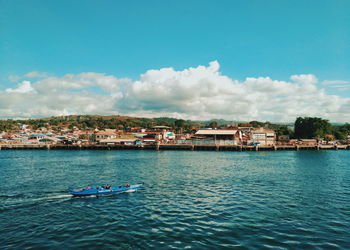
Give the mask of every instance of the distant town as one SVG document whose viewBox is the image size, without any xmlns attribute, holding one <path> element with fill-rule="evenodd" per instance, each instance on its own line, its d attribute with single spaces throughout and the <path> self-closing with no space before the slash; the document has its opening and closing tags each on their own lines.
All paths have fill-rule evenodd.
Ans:
<svg viewBox="0 0 350 250">
<path fill-rule="evenodd" d="M 350 143 L 350 124 L 332 125 L 329 121 L 315 117 L 298 117 L 294 124 L 275 124 L 268 122 L 253 121 L 249 122 L 233 122 L 222 120 L 212 120 L 207 122 L 186 120 L 171 118 L 140 118 L 120 116 L 93 116 L 83 115 L 81 116 L 65 116 L 40 119 L 18 120 L 0 120 L 0 144 L 4 149 L 6 145 L 20 145 L 24 146 L 37 145 L 78 145 L 82 146 L 103 145 L 130 145 L 141 147 L 149 145 L 180 145 L 236 147 L 265 148 L 278 147 L 282 148 L 295 147 L 318 147 L 324 145 L 347 148 Z"/>
</svg>

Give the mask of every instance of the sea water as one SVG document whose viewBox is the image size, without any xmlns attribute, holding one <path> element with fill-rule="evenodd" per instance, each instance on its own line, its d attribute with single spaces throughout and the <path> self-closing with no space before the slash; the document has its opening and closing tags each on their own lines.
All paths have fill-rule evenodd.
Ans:
<svg viewBox="0 0 350 250">
<path fill-rule="evenodd" d="M 153 151 L 132 150 L 128 151 L 4 151 L 0 152 L 0 249 L 47 248 L 53 249 L 72 248 L 109 249 L 146 249 L 191 248 L 195 249 L 250 248 L 350 248 L 350 151 L 299 151 L 253 152 Z M 144 182 L 144 188 L 136 192 L 102 197 L 72 198 L 66 189 L 97 185 L 120 185 L 125 183 L 134 184 Z"/>
</svg>

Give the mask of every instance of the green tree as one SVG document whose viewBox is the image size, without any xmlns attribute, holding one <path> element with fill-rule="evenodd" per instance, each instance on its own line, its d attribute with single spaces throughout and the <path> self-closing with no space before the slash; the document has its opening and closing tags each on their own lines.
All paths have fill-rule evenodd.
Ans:
<svg viewBox="0 0 350 250">
<path fill-rule="evenodd" d="M 257 128 L 260 127 L 264 127 L 265 123 L 257 121 L 251 121 L 249 122 L 253 127 Z"/>
<path fill-rule="evenodd" d="M 186 124 L 185 120 L 181 119 L 177 120 L 174 122 L 174 125 L 178 128 L 184 128 Z"/>
<path fill-rule="evenodd" d="M 313 138 L 322 138 L 327 134 L 332 134 L 332 126 L 329 122 L 328 120 L 325 120 L 321 118 L 315 117 L 298 117 L 295 122 L 295 137 L 298 138 L 302 139 Z"/>
<path fill-rule="evenodd" d="M 293 133 L 293 132 L 288 126 L 284 125 L 280 126 L 276 129 L 276 132 L 278 136 L 281 135 L 287 135 L 291 136 Z"/>
<path fill-rule="evenodd" d="M 347 137 L 349 133 L 346 129 L 345 130 L 343 126 L 333 126 L 333 132 L 332 134 L 334 135 L 336 139 L 341 140 L 345 140 Z"/>
<path fill-rule="evenodd" d="M 214 129 L 215 128 L 219 127 L 218 126 L 218 123 L 216 121 L 212 121 L 209 123 L 209 127 Z"/>
<path fill-rule="evenodd" d="M 182 119 L 179 119 L 174 121 L 175 129 L 176 133 L 183 133 L 184 129 L 186 125 L 186 121 Z"/>
</svg>

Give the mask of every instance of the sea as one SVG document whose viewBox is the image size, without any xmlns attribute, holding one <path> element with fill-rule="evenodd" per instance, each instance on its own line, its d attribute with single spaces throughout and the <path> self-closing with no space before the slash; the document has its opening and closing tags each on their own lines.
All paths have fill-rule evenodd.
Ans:
<svg viewBox="0 0 350 250">
<path fill-rule="evenodd" d="M 20 150 L 1 150 L 0 155 L 0 249 L 181 249 L 350 249 L 350 150 L 331 151 L 226 152 L 204 151 L 157 151 L 135 150 L 98 151 Z M 136 192 L 100 197 L 75 198 L 68 194 L 67 189 L 85 187 L 89 185 L 122 185 L 126 183 L 133 184 L 144 183 L 144 187 Z"/>
</svg>

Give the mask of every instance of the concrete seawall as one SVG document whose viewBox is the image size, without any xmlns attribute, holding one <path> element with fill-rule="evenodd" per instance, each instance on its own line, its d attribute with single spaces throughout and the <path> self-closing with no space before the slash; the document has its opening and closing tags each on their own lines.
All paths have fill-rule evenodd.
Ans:
<svg viewBox="0 0 350 250">
<path fill-rule="evenodd" d="M 294 146 L 290 145 L 266 146 L 250 146 L 242 145 L 244 146 L 232 145 L 204 145 L 182 144 L 177 144 L 143 145 L 144 146 L 136 145 L 64 145 L 56 144 L 58 145 L 30 144 L 0 144 L 0 150 L 168 150 L 211 151 L 269 151 L 292 150 L 350 150 L 350 145 L 298 145 Z"/>
</svg>

